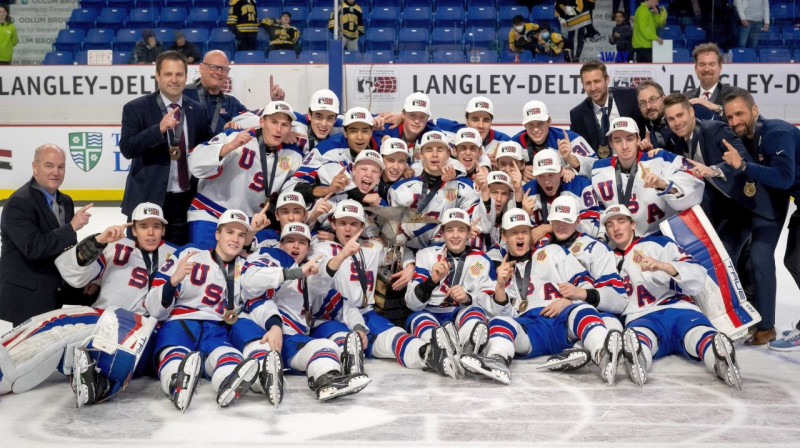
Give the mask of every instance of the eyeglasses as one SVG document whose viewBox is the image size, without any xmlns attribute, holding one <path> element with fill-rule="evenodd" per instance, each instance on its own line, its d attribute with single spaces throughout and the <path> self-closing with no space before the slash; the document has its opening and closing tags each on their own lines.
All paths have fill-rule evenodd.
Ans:
<svg viewBox="0 0 800 448">
<path fill-rule="evenodd" d="M 645 100 L 639 101 L 638 104 L 641 108 L 642 107 L 650 105 L 656 105 L 658 101 L 662 99 L 662 97 L 660 96 L 655 96 Z"/>
<path fill-rule="evenodd" d="M 229 68 L 231 67 L 226 67 L 214 64 L 205 63 L 201 63 L 204 65 L 208 67 L 210 71 L 215 72 L 229 73 L 231 69 Z"/>
</svg>

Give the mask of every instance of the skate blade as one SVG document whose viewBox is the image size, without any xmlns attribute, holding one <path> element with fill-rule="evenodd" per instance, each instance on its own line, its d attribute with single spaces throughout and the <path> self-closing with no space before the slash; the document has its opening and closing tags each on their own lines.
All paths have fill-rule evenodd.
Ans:
<svg viewBox="0 0 800 448">
<path fill-rule="evenodd" d="M 274 406 L 277 410 L 283 398 L 283 381 L 281 360 L 280 360 L 279 356 L 270 356 L 269 353 L 267 361 L 270 363 L 269 371 L 275 373 L 273 377 L 275 381 L 266 391 L 268 399 Z"/>
<path fill-rule="evenodd" d="M 737 368 L 734 364 L 732 358 L 728 349 L 727 344 L 723 343 L 719 344 L 718 350 L 723 353 L 722 354 L 727 364 L 727 375 L 732 381 L 734 387 L 741 391 L 742 389 L 740 376 Z"/>
<path fill-rule="evenodd" d="M 479 355 L 480 349 L 482 347 L 488 342 L 488 334 L 487 327 L 482 325 L 478 325 L 475 329 L 480 328 L 479 333 L 474 335 L 479 339 L 476 342 L 473 338 L 470 342 L 472 345 L 471 349 L 471 353 L 466 353 L 468 354 Z"/>
<path fill-rule="evenodd" d="M 334 387 L 324 388 L 320 390 L 319 401 L 329 401 L 338 397 L 355 394 L 364 389 L 371 381 L 370 377 L 362 376 L 353 378 L 349 381 L 347 387 L 340 389 Z"/>
<path fill-rule="evenodd" d="M 190 380 L 186 388 L 180 392 L 176 405 L 182 414 L 183 414 L 190 404 L 193 397 L 194 391 L 198 383 L 201 365 L 201 358 L 199 353 L 194 353 L 187 356 L 184 366 L 184 373 L 189 376 Z"/>
<path fill-rule="evenodd" d="M 644 373 L 641 367 L 638 354 L 639 350 L 639 344 L 638 337 L 634 331 L 630 332 L 626 332 L 623 336 L 625 340 L 622 344 L 626 344 L 631 348 L 630 353 L 632 353 L 631 360 L 633 365 L 632 376 L 634 383 L 642 388 L 645 381 Z"/>
<path fill-rule="evenodd" d="M 622 350 L 622 337 L 618 332 L 614 332 L 613 337 L 609 339 L 609 343 L 606 348 L 611 355 L 611 359 L 607 369 L 610 369 L 607 374 L 607 382 L 609 386 L 614 386 L 615 382 L 620 351 Z"/>
<path fill-rule="evenodd" d="M 490 369 L 484 369 L 479 360 L 472 357 L 467 356 L 461 358 L 460 361 L 463 367 L 468 371 L 472 373 L 486 377 L 506 385 L 510 385 L 511 381 L 509 376 L 502 372 Z"/>
<path fill-rule="evenodd" d="M 258 373 L 258 361 L 255 359 L 249 359 L 242 364 L 239 368 L 237 375 L 234 379 L 227 392 L 222 395 L 218 398 L 218 407 L 225 407 L 245 393 L 250 388 L 248 387 L 240 392 L 238 390 L 242 383 L 252 383 L 255 379 Z"/>
<path fill-rule="evenodd" d="M 454 379 L 459 379 L 459 377 L 463 377 L 466 373 L 463 367 L 458 361 L 462 355 L 460 343 L 458 341 L 458 335 L 453 324 L 449 324 L 442 327 L 447 337 L 447 341 L 445 341 L 445 349 L 450 359 L 453 360 L 454 374 L 450 376 Z"/>
<path fill-rule="evenodd" d="M 558 360 L 548 361 L 536 367 L 536 369 L 547 369 L 553 371 L 565 371 L 578 369 L 588 364 L 590 358 L 584 354 L 578 353 L 570 353 L 567 358 Z"/>
</svg>

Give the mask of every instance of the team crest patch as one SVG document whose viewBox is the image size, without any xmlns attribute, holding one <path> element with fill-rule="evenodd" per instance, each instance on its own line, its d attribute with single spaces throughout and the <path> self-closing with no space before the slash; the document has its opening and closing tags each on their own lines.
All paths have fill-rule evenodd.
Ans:
<svg viewBox="0 0 800 448">
<path fill-rule="evenodd" d="M 479 262 L 477 262 L 471 266 L 469 270 L 470 274 L 474 277 L 477 277 L 484 270 L 484 266 Z"/>
<path fill-rule="evenodd" d="M 69 146 L 70 154 L 75 164 L 84 172 L 88 172 L 94 168 L 99 161 L 102 152 L 103 144 L 102 133 L 88 132 L 78 132 L 76 133 L 69 133 Z"/>
<path fill-rule="evenodd" d="M 280 160 L 279 164 L 279 168 L 283 171 L 287 171 L 290 169 L 291 165 L 290 158 L 288 157 L 281 157 Z"/>
<path fill-rule="evenodd" d="M 457 192 L 455 188 L 447 188 L 445 191 L 445 199 L 448 201 L 455 201 L 457 197 Z"/>
<path fill-rule="evenodd" d="M 576 254 L 580 252 L 582 248 L 582 243 L 575 243 L 571 248 L 571 252 L 574 254 Z"/>
<path fill-rule="evenodd" d="M 546 260 L 547 256 L 547 255 L 546 251 L 542 250 L 538 253 L 536 258 L 538 262 L 543 262 Z"/>
<path fill-rule="evenodd" d="M 643 260 L 643 256 L 640 251 L 635 251 L 634 254 L 633 258 L 633 262 L 638 265 L 640 265 Z"/>
</svg>

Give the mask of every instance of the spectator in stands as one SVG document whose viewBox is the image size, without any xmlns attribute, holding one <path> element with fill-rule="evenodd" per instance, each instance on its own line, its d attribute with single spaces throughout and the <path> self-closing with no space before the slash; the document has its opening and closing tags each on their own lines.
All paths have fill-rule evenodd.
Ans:
<svg viewBox="0 0 800 448">
<path fill-rule="evenodd" d="M 699 25 L 702 20 L 702 13 L 699 0 L 674 0 L 667 6 L 668 15 L 679 19 L 683 27 L 688 26 Z"/>
<path fill-rule="evenodd" d="M 8 5 L 4 4 L 0 6 L 0 65 L 10 65 L 13 57 L 13 50 L 18 42 L 18 38 L 16 28 L 11 19 Z"/>
<path fill-rule="evenodd" d="M 529 23 L 525 21 L 524 17 L 520 15 L 515 15 L 512 20 L 512 26 L 508 35 L 508 41 L 509 49 L 515 53 L 522 53 L 526 51 L 530 51 L 532 56 L 535 55 L 538 39 L 539 25 L 534 23 Z"/>
<path fill-rule="evenodd" d="M 300 49 L 298 42 L 300 33 L 298 29 L 291 25 L 291 14 L 288 12 L 283 12 L 279 20 L 266 18 L 258 25 L 265 28 L 269 35 L 270 42 L 267 53 L 273 50 L 293 50 L 299 53 Z"/>
<path fill-rule="evenodd" d="M 769 0 L 733 0 L 740 20 L 738 47 L 754 48 L 757 46 L 761 31 L 768 31 L 770 19 Z"/>
<path fill-rule="evenodd" d="M 628 61 L 633 61 L 633 53 L 632 40 L 633 30 L 631 24 L 624 11 L 616 11 L 614 18 L 616 24 L 609 39 L 609 43 L 616 46 L 619 59 L 623 57 Z"/>
<path fill-rule="evenodd" d="M 363 14 L 360 6 L 356 5 L 355 0 L 344 0 L 339 10 L 339 22 L 344 48 L 346 50 L 355 51 L 359 51 L 359 37 L 364 35 L 365 31 L 363 23 Z M 334 24 L 333 11 L 328 22 L 328 28 L 333 32 Z"/>
<path fill-rule="evenodd" d="M 632 44 L 636 62 L 652 62 L 652 52 L 653 42 L 657 41 L 659 45 L 663 44 L 663 39 L 657 35 L 657 29 L 665 26 L 667 15 L 666 8 L 658 6 L 659 0 L 647 0 L 642 2 L 635 12 L 634 18 Z"/>
<path fill-rule="evenodd" d="M 143 39 L 137 42 L 129 60 L 129 64 L 151 64 L 155 63 L 157 57 L 163 50 L 163 44 L 156 41 L 155 33 L 150 29 L 143 29 L 141 33 L 142 38 Z"/>
<path fill-rule="evenodd" d="M 568 48 L 565 49 L 565 42 L 562 35 L 559 33 L 551 32 L 549 24 L 546 23 L 541 26 L 537 37 L 536 48 L 536 52 L 550 56 L 557 56 L 563 53 L 565 61 L 570 62 L 572 61 L 571 54 L 571 50 Z"/>
<path fill-rule="evenodd" d="M 189 64 L 192 64 L 201 59 L 202 55 L 198 48 L 190 42 L 187 42 L 185 35 L 183 31 L 178 30 L 174 32 L 174 41 L 169 49 L 177 51 L 185 55 Z"/>
<path fill-rule="evenodd" d="M 230 0 L 229 5 L 228 15 L 226 23 L 230 30 L 235 34 L 237 41 L 237 49 L 240 51 L 251 51 L 257 48 L 258 21 L 256 7 L 256 0 Z"/>
<path fill-rule="evenodd" d="M 555 3 L 555 14 L 561 24 L 561 34 L 565 35 L 567 44 L 572 50 L 572 56 L 574 60 L 579 60 L 584 45 L 584 41 L 595 42 L 602 38 L 599 32 L 594 28 L 592 18 L 592 12 L 594 8 L 594 1 L 570 0 L 557 0 Z"/>
</svg>

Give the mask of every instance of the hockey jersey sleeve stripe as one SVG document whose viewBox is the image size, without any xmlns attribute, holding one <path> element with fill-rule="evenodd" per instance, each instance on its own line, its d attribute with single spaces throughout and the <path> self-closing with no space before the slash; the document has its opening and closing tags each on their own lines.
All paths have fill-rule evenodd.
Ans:
<svg viewBox="0 0 800 448">
<path fill-rule="evenodd" d="M 190 210 L 202 210 L 207 212 L 218 219 L 226 210 L 225 208 L 217 204 L 213 201 L 201 194 L 197 193 L 191 204 Z"/>
<path fill-rule="evenodd" d="M 295 333 L 300 334 L 306 334 L 307 330 L 306 326 L 301 324 L 298 322 L 292 319 L 286 314 L 281 310 L 280 313 L 283 324 L 292 329 Z"/>
<path fill-rule="evenodd" d="M 313 314 L 315 318 L 330 320 L 334 319 L 343 305 L 342 296 L 340 293 L 334 290 L 330 290 L 323 302 L 321 309 L 317 313 Z"/>
<path fill-rule="evenodd" d="M 97 259 L 97 262 L 100 266 L 100 270 L 93 280 L 93 281 L 98 279 L 102 277 L 105 271 L 107 264 L 106 258 L 105 258 L 104 254 L 101 253 Z"/>
</svg>

